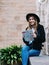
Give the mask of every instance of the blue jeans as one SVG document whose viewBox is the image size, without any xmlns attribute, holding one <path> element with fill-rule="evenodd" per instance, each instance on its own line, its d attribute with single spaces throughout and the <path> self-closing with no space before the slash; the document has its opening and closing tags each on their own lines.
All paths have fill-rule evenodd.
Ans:
<svg viewBox="0 0 49 65">
<path fill-rule="evenodd" d="M 25 46 L 22 47 L 22 65 L 27 65 L 28 63 L 29 56 L 39 56 L 40 52 L 40 51 L 34 49 L 30 49 L 30 47 L 25 45 Z"/>
</svg>

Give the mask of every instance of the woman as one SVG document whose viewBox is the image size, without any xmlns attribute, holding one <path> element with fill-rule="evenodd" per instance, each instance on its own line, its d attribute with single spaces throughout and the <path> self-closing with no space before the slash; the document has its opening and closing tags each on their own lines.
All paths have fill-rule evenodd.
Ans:
<svg viewBox="0 0 49 65">
<path fill-rule="evenodd" d="M 26 45 L 22 47 L 22 65 L 27 65 L 28 63 L 29 57 L 32 56 L 39 56 L 40 53 L 42 48 L 42 43 L 45 42 L 45 33 L 43 25 L 41 25 L 39 24 L 40 20 L 40 19 L 36 14 L 32 13 L 28 13 L 26 16 L 26 19 L 29 25 L 28 26 L 26 29 L 27 30 L 29 30 L 33 28 L 34 29 L 34 33 L 32 33 L 32 35 L 34 39 L 31 43 L 30 45 L 28 40 L 27 42 L 23 36 L 23 41 Z"/>
</svg>

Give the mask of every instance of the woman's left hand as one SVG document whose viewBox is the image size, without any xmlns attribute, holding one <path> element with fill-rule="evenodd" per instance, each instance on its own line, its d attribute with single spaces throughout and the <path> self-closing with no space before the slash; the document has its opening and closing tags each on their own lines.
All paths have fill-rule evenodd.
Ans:
<svg viewBox="0 0 49 65">
<path fill-rule="evenodd" d="M 37 36 L 37 35 L 38 34 L 34 33 L 32 34 L 35 39 Z"/>
</svg>

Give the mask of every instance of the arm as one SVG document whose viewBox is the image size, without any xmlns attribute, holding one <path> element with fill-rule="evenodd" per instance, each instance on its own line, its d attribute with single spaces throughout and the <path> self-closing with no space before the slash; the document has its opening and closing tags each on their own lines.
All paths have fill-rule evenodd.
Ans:
<svg viewBox="0 0 49 65">
<path fill-rule="evenodd" d="M 36 42 L 41 43 L 45 42 L 45 33 L 44 28 L 45 27 L 41 26 L 38 31 L 37 36 L 35 39 Z"/>
</svg>

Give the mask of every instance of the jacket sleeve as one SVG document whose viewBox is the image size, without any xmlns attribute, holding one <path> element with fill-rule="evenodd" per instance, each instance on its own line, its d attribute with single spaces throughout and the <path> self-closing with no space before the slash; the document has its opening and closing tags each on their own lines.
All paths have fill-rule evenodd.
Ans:
<svg viewBox="0 0 49 65">
<path fill-rule="evenodd" d="M 40 43 L 46 42 L 45 41 L 45 34 L 44 27 L 42 25 L 39 29 L 38 34 L 37 32 L 37 37 L 35 38 L 35 42 Z"/>
<path fill-rule="evenodd" d="M 29 42 L 27 40 L 26 42 L 24 38 L 23 37 L 23 42 L 27 45 L 29 46 Z"/>
</svg>

